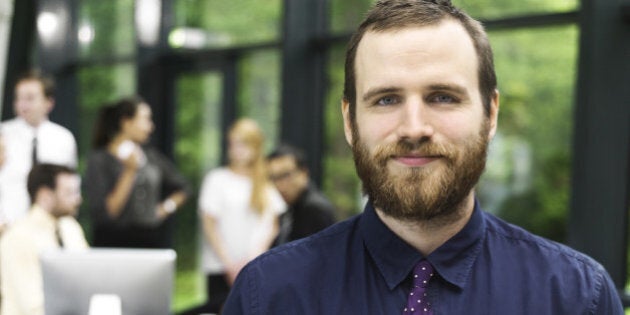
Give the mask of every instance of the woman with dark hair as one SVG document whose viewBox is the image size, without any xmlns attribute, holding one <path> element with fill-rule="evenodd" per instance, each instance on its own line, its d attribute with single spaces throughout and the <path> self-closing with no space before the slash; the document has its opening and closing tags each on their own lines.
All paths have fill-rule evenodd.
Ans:
<svg viewBox="0 0 630 315">
<path fill-rule="evenodd" d="M 86 190 L 91 213 L 93 236 L 92 245 L 99 247 L 171 248 L 172 230 L 171 216 L 190 194 L 187 182 L 168 159 L 156 150 L 145 146 L 154 128 L 151 109 L 148 104 L 137 96 L 120 100 L 101 109 L 95 128 L 93 143 L 93 151 L 89 156 L 87 170 L 85 176 Z"/>
</svg>

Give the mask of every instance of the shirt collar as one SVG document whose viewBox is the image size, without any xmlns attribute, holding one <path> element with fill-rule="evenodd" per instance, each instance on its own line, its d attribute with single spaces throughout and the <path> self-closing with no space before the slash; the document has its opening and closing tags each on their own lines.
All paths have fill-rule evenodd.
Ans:
<svg viewBox="0 0 630 315">
<path fill-rule="evenodd" d="M 470 273 L 481 248 L 485 234 L 486 225 L 482 210 L 476 199 L 473 212 L 468 222 L 463 229 L 441 246 L 429 255 L 428 259 L 432 264 L 434 268 L 441 277 L 450 283 L 462 289 L 466 286 L 467 282 L 470 278 Z"/>
<path fill-rule="evenodd" d="M 29 130 L 34 134 L 40 129 L 44 126 L 50 123 L 49 119 L 45 119 L 40 123 L 38 127 L 34 127 L 31 125 L 24 119 L 22 117 L 16 116 L 16 120 L 22 128 Z"/>
<path fill-rule="evenodd" d="M 380 220 L 372 205 L 368 202 L 361 218 L 359 228 L 364 240 L 365 245 L 376 265 L 386 281 L 389 289 L 393 289 L 404 281 L 419 261 L 425 257 L 419 252 L 396 235 Z M 439 275 L 445 280 L 461 289 L 465 287 L 474 263 L 481 247 L 481 241 L 484 236 L 485 222 L 477 201 L 475 201 L 474 209 L 470 219 L 463 229 L 427 257 Z"/>
</svg>

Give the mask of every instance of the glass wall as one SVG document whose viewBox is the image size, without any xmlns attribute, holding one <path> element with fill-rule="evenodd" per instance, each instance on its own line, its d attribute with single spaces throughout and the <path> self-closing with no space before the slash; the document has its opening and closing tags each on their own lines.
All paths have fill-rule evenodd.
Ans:
<svg viewBox="0 0 630 315">
<path fill-rule="evenodd" d="M 479 197 L 487 210 L 543 236 L 564 241 L 570 189 L 570 168 L 577 53 L 579 30 L 575 25 L 488 31 L 494 49 L 501 99 L 498 133 L 491 145 L 487 169 L 478 188 Z M 226 90 L 221 62 L 234 62 L 236 66 L 236 85 L 233 96 L 236 101 L 236 115 L 253 117 L 260 123 L 268 139 L 266 149 L 270 150 L 280 139 L 282 55 L 280 49 L 263 49 L 247 47 L 281 42 L 283 0 L 256 1 L 252 0 L 217 1 L 199 0 L 173 0 L 172 27 L 169 31 L 169 54 L 192 50 L 231 51 L 228 59 L 224 53 L 209 66 L 178 74 L 175 80 L 175 158 L 180 168 L 193 185 L 196 192 L 179 218 L 178 227 L 196 226 L 196 195 L 204 173 L 221 163 Z M 77 75 L 79 86 L 78 98 L 80 119 L 79 148 L 82 159 L 89 150 L 93 124 L 97 110 L 104 103 L 136 92 L 136 39 L 134 27 L 134 0 L 79 0 L 77 28 L 79 56 Z M 363 200 L 350 149 L 344 138 L 340 105 L 343 83 L 343 64 L 345 56 L 345 43 L 335 42 L 327 46 L 326 82 L 323 167 L 322 182 L 324 192 L 339 209 L 338 218 L 345 218 L 361 211 Z M 578 9 L 579 0 L 452 0 L 474 16 L 484 20 L 501 19 L 529 14 L 559 13 Z M 176 244 L 179 257 L 175 309 L 181 309 L 201 301 L 203 297 L 202 276 L 197 269 L 196 249 L 198 237 L 195 229 L 177 228 Z M 329 28 L 332 35 L 346 35 L 355 29 L 374 0 L 329 0 Z"/>
<path fill-rule="evenodd" d="M 182 309 L 202 302 L 205 298 L 202 280 L 204 276 L 197 271 L 197 256 L 200 234 L 198 230 L 196 205 L 197 201 L 196 193 L 206 172 L 212 168 L 219 166 L 221 161 L 221 147 L 222 137 L 221 122 L 223 107 L 222 95 L 223 83 L 223 76 L 217 70 L 193 74 L 185 74 L 179 77 L 176 83 L 176 101 L 178 105 L 176 115 L 175 137 L 177 140 L 175 144 L 175 158 L 181 171 L 191 183 L 195 193 L 182 211 L 178 212 L 176 235 L 176 244 L 178 255 L 178 276 L 176 280 L 177 295 L 173 305 L 174 309 Z"/>
<path fill-rule="evenodd" d="M 208 48 L 229 47 L 278 40 L 280 36 L 282 5 L 282 0 L 268 0 L 264 1 L 248 0 L 218 1 L 196 0 L 175 0 L 175 27 L 169 35 L 169 43 L 176 48 Z"/>
<path fill-rule="evenodd" d="M 134 16 L 134 0 L 120 0 L 112 1 L 90 0 L 79 0 L 78 33 L 80 59 L 91 59 L 104 58 L 111 59 L 117 57 L 132 57 L 135 53 L 136 42 L 135 41 Z"/>
<path fill-rule="evenodd" d="M 238 115 L 254 118 L 260 125 L 266 137 L 265 149 L 267 151 L 271 150 L 278 140 L 280 131 L 280 98 L 281 84 L 280 80 L 281 66 L 281 55 L 279 51 L 275 50 L 261 50 L 245 54 L 239 63 L 238 74 L 239 72 L 238 97 Z"/>
<path fill-rule="evenodd" d="M 478 188 L 479 196 L 486 210 L 496 213 L 504 218 L 538 234 L 560 241 L 565 241 L 566 221 L 569 204 L 572 131 L 572 118 L 574 110 L 574 92 L 576 73 L 578 31 L 575 26 L 556 27 L 490 32 L 490 38 L 494 51 L 501 100 L 498 131 L 491 145 L 486 171 Z"/>
</svg>

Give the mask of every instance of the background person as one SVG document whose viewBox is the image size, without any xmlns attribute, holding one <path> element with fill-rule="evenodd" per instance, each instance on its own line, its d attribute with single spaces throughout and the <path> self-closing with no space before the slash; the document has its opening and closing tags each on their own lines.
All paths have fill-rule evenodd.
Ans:
<svg viewBox="0 0 630 315">
<path fill-rule="evenodd" d="M 267 162 L 270 178 L 288 206 L 287 211 L 280 217 L 280 231 L 274 244 L 278 245 L 306 237 L 331 225 L 335 222 L 335 208 L 332 204 L 317 188 L 310 180 L 306 158 L 303 151 L 285 144 L 277 148 L 267 156 Z"/>
<path fill-rule="evenodd" d="M 48 115 L 55 106 L 54 97 L 55 88 L 53 80 L 38 71 L 32 70 L 19 77 L 15 85 L 14 98 L 14 110 L 16 117 L 2 123 L 0 129 L 4 146 L 4 161 L 0 167 L 0 220 L 2 224 L 9 224 L 26 215 L 31 204 L 26 187 L 27 176 L 35 162 L 63 165 L 73 168 L 77 167 L 77 151 L 75 138 L 68 129 L 49 120 Z"/>
<path fill-rule="evenodd" d="M 93 152 L 90 153 L 85 177 L 87 194 L 90 207 L 93 231 L 93 246 L 98 247 L 167 248 L 172 248 L 172 228 L 173 224 L 169 218 L 185 202 L 189 190 L 187 182 L 168 159 L 156 150 L 145 146 L 154 128 L 151 107 L 137 96 L 123 99 L 102 108 L 96 125 L 93 142 Z"/>
<path fill-rule="evenodd" d="M 228 165 L 212 170 L 204 177 L 199 196 L 199 209 L 203 225 L 203 240 L 202 265 L 206 275 L 207 301 L 205 305 L 185 314 L 194 314 L 209 312 L 218 313 L 229 292 L 231 285 L 244 264 L 269 249 L 278 231 L 278 217 L 286 208 L 282 198 L 269 181 L 263 153 L 264 137 L 257 123 L 253 119 L 243 118 L 235 122 L 230 128 L 227 136 L 228 144 Z"/>
<path fill-rule="evenodd" d="M 17 221 L 7 230 L 0 240 L 0 273 L 2 296 L 1 315 L 44 315 L 43 285 L 39 255 L 46 250 L 62 249 L 83 249 L 88 247 L 82 228 L 74 217 L 81 202 L 80 177 L 75 171 L 67 167 L 49 164 L 38 164 L 30 172 L 28 176 L 28 191 L 33 203 L 28 215 Z"/>
<path fill-rule="evenodd" d="M 342 107 L 345 136 L 352 149 L 357 171 L 369 200 L 362 214 L 307 238 L 272 250 L 251 263 L 242 270 L 225 305 L 226 314 L 610 314 L 624 314 L 615 285 L 602 266 L 591 258 L 566 246 L 541 238 L 483 211 L 475 196 L 474 189 L 485 167 L 488 145 L 496 131 L 499 106 L 499 97 L 490 44 L 482 25 L 446 0 L 384 0 L 376 3 L 350 41 L 346 54 L 345 83 Z"/>
</svg>

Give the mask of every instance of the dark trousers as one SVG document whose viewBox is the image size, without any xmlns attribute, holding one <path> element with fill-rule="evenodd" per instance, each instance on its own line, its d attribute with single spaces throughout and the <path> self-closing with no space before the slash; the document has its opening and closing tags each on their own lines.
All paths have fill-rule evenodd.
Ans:
<svg viewBox="0 0 630 315">
<path fill-rule="evenodd" d="M 203 304 L 184 311 L 177 315 L 197 315 L 205 313 L 213 313 L 220 314 L 222 306 L 226 300 L 230 290 L 230 287 L 225 279 L 224 273 L 219 275 L 206 275 L 206 302 Z"/>
</svg>

